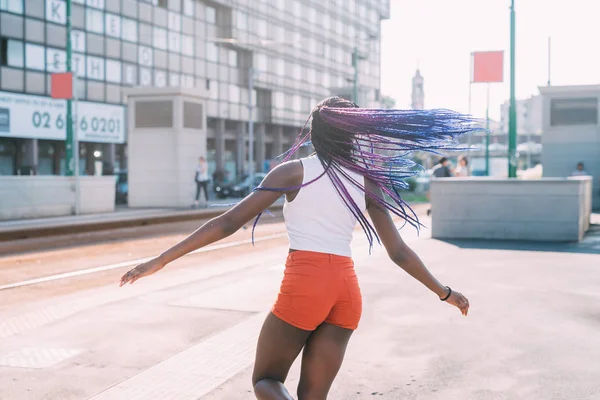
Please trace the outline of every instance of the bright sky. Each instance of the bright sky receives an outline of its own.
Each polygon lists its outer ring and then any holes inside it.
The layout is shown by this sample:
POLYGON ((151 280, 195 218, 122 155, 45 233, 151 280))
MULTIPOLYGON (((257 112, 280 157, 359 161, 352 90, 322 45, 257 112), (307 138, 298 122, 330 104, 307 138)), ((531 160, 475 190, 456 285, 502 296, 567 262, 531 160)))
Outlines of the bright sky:
MULTIPOLYGON (((500 113, 500 104, 509 98, 509 84, 510 0, 391 0, 391 19, 383 22, 382 35, 382 94, 394 97, 397 108, 409 108, 411 100, 411 82, 418 64, 424 77, 425 108, 443 107, 467 112, 471 51, 505 50, 505 83, 491 84, 490 117, 498 120, 500 113)), ((551 36, 551 85, 600 84, 600 48, 597 43, 600 36, 600 0, 515 0, 517 24, 516 49, 516 86, 517 98, 525 98, 538 93, 538 86, 546 85, 548 78, 548 37, 551 36)), ((474 84, 472 88, 472 114, 485 117, 486 101, 486 84, 474 84)))

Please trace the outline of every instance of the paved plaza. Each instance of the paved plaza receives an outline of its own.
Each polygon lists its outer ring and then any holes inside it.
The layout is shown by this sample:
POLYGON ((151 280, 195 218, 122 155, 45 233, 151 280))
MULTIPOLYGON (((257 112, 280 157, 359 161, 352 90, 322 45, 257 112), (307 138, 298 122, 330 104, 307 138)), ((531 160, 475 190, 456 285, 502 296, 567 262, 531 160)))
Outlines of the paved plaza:
MULTIPOLYGON (((283 225, 275 218, 257 228, 257 245, 248 244, 249 230, 242 230, 218 247, 183 258, 156 275, 120 289, 117 280, 128 267, 126 262, 151 256, 183 236, 191 227, 186 224, 147 236, 141 229, 138 236, 0 257, 0 286, 11 284, 18 286, 0 291, 0 400, 200 399, 252 399, 250 377, 258 330, 277 292, 288 244, 283 225), (61 274, 65 277, 24 286, 17 283, 61 274), (78 275, 77 271, 96 267, 99 271, 78 275)), ((430 239, 425 229, 418 238, 409 227, 401 232, 440 280, 469 297, 471 308, 468 318, 442 302, 388 260, 384 250, 376 246, 371 256, 363 233, 357 229, 353 250, 365 301, 362 323, 353 337, 343 366, 330 394, 330 399, 389 399, 560 400, 600 399, 600 379, 598 364, 600 357, 600 231, 596 226, 580 244, 547 244, 487 242, 443 242, 430 239)), ((296 362, 286 384, 294 393, 299 370, 296 362)))

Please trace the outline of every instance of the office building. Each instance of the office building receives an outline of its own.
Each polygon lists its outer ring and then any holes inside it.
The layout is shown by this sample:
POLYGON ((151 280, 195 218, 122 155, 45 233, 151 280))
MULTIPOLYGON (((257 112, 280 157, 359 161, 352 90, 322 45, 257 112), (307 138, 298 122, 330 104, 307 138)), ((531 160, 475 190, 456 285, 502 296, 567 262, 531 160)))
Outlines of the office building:
MULTIPOLYGON (((72 66, 78 77, 76 86, 81 171, 90 174, 117 168, 126 168, 127 153, 126 110, 122 88, 138 86, 181 86, 201 88, 209 92, 206 111, 208 120, 207 155, 211 172, 226 171, 230 179, 247 170, 248 102, 250 97, 254 105, 256 170, 264 170, 269 162, 290 146, 314 104, 332 94, 348 96, 354 93, 353 51, 358 55, 358 103, 362 106, 380 106, 380 21, 389 17, 389 0, 332 0, 327 2, 312 0, 147 0, 72 0, 72 66), (254 91, 248 92, 250 71, 253 71, 254 91)), ((51 74, 66 69, 66 2, 62 0, 0 0, 0 174, 64 174, 65 102, 49 98, 51 74)))

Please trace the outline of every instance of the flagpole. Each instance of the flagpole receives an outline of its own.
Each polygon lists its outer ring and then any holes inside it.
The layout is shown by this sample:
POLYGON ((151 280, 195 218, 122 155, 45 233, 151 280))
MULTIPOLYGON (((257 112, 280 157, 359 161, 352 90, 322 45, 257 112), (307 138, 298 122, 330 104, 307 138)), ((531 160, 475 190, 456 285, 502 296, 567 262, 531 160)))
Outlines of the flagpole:
MULTIPOLYGON (((475 53, 471 52, 470 57, 470 72, 469 81, 468 102, 468 114, 470 115, 472 112, 472 92, 473 72, 474 64, 473 57, 474 59, 474 54, 475 53)), ((470 150, 471 144, 471 135, 468 135, 468 146, 470 150)))

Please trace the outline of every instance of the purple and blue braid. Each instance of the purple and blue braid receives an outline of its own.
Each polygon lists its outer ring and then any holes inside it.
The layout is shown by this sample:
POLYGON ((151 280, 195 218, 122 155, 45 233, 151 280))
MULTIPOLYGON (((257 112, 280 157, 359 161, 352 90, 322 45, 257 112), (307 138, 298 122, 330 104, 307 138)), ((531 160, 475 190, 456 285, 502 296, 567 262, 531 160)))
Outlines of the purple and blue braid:
MULTIPOLYGON (((315 107, 292 147, 283 155, 284 163, 302 147, 311 143, 324 168, 324 173, 309 182, 292 188, 270 188, 259 186, 255 190, 287 192, 306 186, 327 175, 346 206, 357 219, 367 237, 371 249, 375 239, 380 242, 376 230, 353 199, 343 182, 348 182, 366 194, 369 199, 419 230, 421 225, 415 212, 402 198, 400 191, 409 187, 404 180, 415 175, 421 167, 408 157, 413 152, 418 151, 438 154, 442 151, 462 150, 457 147, 457 139, 461 135, 481 129, 480 121, 471 116, 444 109, 424 110, 396 110, 359 108, 354 103, 339 97, 330 97, 315 107), (375 184, 385 194, 382 198, 366 188, 365 184, 357 181, 349 174, 348 170, 363 176, 375 184), (305 130, 310 120, 310 130, 305 130)), ((253 238, 255 226, 262 214, 258 214, 253 226, 253 238)))

